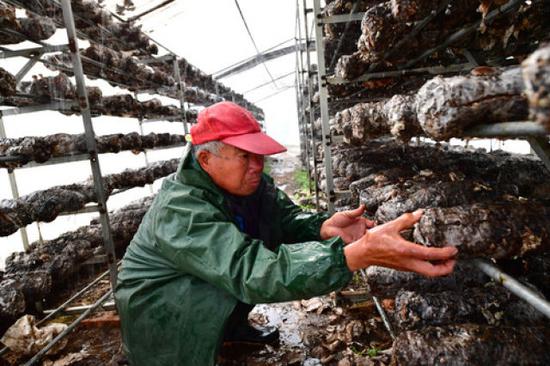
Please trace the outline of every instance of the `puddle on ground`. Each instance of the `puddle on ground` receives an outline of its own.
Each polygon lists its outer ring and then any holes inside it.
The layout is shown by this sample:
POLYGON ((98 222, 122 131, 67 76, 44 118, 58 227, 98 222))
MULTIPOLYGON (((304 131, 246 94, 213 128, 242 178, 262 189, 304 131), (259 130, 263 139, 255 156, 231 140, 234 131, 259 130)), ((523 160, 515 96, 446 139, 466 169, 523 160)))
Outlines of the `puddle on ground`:
POLYGON ((277 326, 280 333, 279 343, 274 345, 258 346, 231 344, 224 345, 219 362, 219 366, 240 365, 252 366, 269 364, 280 365, 304 365, 308 366, 329 365, 341 366, 354 365, 385 365, 389 363, 389 355, 387 351, 368 356, 369 350, 382 350, 391 346, 391 342, 379 318, 369 310, 349 311, 335 305, 332 297, 326 296, 306 300, 283 303, 257 305, 250 314, 250 322, 263 326, 277 326))

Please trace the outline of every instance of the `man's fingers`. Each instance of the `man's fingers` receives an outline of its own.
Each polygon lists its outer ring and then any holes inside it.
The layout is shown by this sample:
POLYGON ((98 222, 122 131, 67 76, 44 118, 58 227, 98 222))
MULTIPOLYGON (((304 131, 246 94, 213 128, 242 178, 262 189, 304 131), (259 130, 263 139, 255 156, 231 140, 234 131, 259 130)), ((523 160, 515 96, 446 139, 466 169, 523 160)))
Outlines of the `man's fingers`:
POLYGON ((407 254, 418 259, 427 260, 446 260, 455 257, 458 252, 457 248, 450 246, 439 248, 430 247, 426 247, 421 245, 409 242, 402 244, 406 247, 407 254))
POLYGON ((351 210, 349 210, 345 212, 348 217, 353 217, 351 218, 360 217, 364 213, 366 208, 364 204, 360 204, 358 208, 351 210))
POLYGON ((420 210, 417 210, 412 213, 406 213, 401 215, 401 216, 396 219, 392 221, 389 222, 394 225, 395 225, 398 231, 402 231, 411 227, 417 222, 419 221, 423 213, 423 209, 418 209, 420 210))
POLYGON ((416 272, 425 276, 432 277, 444 276, 450 274, 453 270, 456 260, 453 259, 433 264, 427 261, 419 261, 421 260, 412 261, 410 270, 416 272))
POLYGON ((371 228, 375 226, 376 226, 376 222, 375 221, 364 218, 365 223, 367 228, 371 228))

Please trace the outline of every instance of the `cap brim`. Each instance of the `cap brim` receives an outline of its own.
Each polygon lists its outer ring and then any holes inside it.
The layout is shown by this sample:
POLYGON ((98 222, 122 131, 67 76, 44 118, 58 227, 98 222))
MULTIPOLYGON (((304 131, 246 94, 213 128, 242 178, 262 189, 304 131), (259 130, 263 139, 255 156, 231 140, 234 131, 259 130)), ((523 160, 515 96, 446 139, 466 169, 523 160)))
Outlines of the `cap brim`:
POLYGON ((240 149, 260 155, 270 155, 280 153, 287 151, 285 147, 267 135, 261 132, 254 133, 228 137, 221 140, 222 142, 240 149))

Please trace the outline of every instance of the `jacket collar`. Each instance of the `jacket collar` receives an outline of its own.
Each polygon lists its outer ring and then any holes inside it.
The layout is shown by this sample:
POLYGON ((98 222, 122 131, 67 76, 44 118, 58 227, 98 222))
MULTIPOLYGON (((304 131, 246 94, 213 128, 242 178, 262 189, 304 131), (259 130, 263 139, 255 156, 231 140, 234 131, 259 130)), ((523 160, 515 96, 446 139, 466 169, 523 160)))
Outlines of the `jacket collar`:
POLYGON ((207 192, 214 200, 218 204, 222 207, 226 205, 224 204, 225 198, 220 188, 214 183, 210 177, 200 166, 194 157, 192 146, 191 144, 187 144, 184 151, 182 158, 180 161, 176 174, 176 179, 184 184, 194 186, 207 192))

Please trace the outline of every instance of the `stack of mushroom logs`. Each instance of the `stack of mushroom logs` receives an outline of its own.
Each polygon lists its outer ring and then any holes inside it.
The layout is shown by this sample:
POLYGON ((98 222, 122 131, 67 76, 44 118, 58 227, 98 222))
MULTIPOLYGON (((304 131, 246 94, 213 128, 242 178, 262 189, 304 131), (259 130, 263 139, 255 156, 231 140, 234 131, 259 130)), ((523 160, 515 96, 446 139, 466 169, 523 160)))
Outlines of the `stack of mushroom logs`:
MULTIPOLYGON (((140 62, 142 58, 148 58, 157 53, 157 47, 132 23, 118 22, 95 1, 89 0, 71 1, 79 38, 89 40, 90 46, 81 51, 84 71, 88 78, 101 78, 114 85, 126 87, 133 91, 150 91, 155 94, 177 97, 176 81, 171 75, 174 69, 173 61, 160 61, 148 64, 140 62)), ((95 218, 90 224, 51 240, 32 243, 28 252, 12 254, 7 260, 5 271, 0 276, 0 334, 24 312, 34 312, 36 304, 55 297, 72 281, 88 259, 103 253, 103 242, 100 222, 95 218)), ((50 222, 63 213, 74 213, 97 200, 94 184, 90 181, 54 187, 28 194, 16 200, 6 199, 0 201, 0 236, 7 236, 33 222, 50 222)), ((58 53, 42 59, 49 68, 60 71, 56 76, 33 76, 31 81, 18 82, 7 70, 0 68, 0 101, 1 105, 21 107, 47 103, 59 106, 59 112, 66 114, 79 114, 76 89, 70 79, 72 64, 67 54, 58 53)), ((47 41, 58 28, 64 28, 62 10, 58 3, 51 1, 27 1, 11 0, 7 2, 0 1, 0 44, 15 44, 26 40, 47 41), (25 17, 17 17, 13 3, 27 11, 25 17)), ((32 162, 42 163, 52 159, 88 153, 85 135, 61 134, 0 139, 0 167, 11 170, 32 162)), ((140 118, 177 119, 182 117, 180 108, 164 105, 157 99, 139 101, 129 94, 104 96, 99 87, 86 87, 92 114, 140 118)), ((250 109, 259 119, 263 119, 263 111, 240 95, 182 59, 178 59, 187 103, 207 105, 226 99, 234 101, 250 109)), ((97 153, 137 152, 153 148, 182 146, 185 142, 184 136, 165 133, 151 133, 147 135, 131 133, 96 136, 97 153)), ((134 187, 143 186, 176 171, 178 158, 145 167, 103 177, 104 192, 106 196, 134 187)), ((110 223, 117 254, 122 255, 153 198, 149 197, 110 214, 110 223)), ((196 111, 187 109, 185 117, 188 122, 196 121, 196 111)))
MULTIPOLYGON (((145 66, 140 60, 158 52, 157 46, 151 42, 141 31, 140 27, 130 22, 118 22, 94 0, 79 0, 71 2, 79 35, 90 41, 90 46, 81 51, 84 71, 90 78, 102 78, 115 85, 135 90, 155 90, 164 95, 178 98, 178 90, 173 75, 173 61, 159 61, 145 66)), ((16 18, 14 6, 0 1, 0 43, 18 43, 26 39, 41 41, 50 38, 58 27, 64 28, 61 7, 57 3, 49 1, 27 1, 9 0, 27 10, 27 18, 16 18)), ((185 93, 184 97, 187 102, 202 105, 208 105, 223 100, 231 100, 251 110, 258 119, 263 119, 263 111, 248 101, 240 94, 223 85, 190 64, 184 59, 180 58, 179 63, 185 93)), ((69 54, 58 54, 44 58, 46 65, 52 69, 63 71, 70 74, 72 63, 69 54)), ((14 93, 12 88, 4 83, 2 70, 0 70, 0 96, 5 97, 14 93), (12 93, 5 93, 4 88, 12 93)))
MULTIPOLYGON (((55 295, 54 291, 64 287, 69 279, 80 270, 82 263, 102 251, 101 227, 96 219, 89 224, 72 232, 68 232, 53 240, 31 244, 28 252, 14 253, 7 259, 5 271, 0 282, 0 328, 3 329, 26 311, 32 311, 36 303, 55 295)), ((34 221, 50 222, 63 212, 74 212, 82 208, 88 203, 96 201, 95 189, 91 181, 81 183, 54 187, 33 193, 14 200, 0 200, 0 236, 6 236, 21 228, 34 221)), ((180 159, 173 159, 166 161, 154 163, 147 167, 110 175, 103 178, 105 193, 108 197, 113 191, 147 185, 176 171, 180 159)), ((151 202, 153 197, 148 197, 137 203, 131 204, 110 215, 110 222, 116 249, 119 254, 123 253, 151 202)))
MULTIPOLYGON (((83 226, 74 231, 68 232, 55 239, 31 244, 29 252, 13 253, 6 261, 6 266, 0 282, 0 332, 4 331, 20 316, 26 312, 33 312, 36 303, 55 296, 55 291, 66 287, 68 282, 80 271, 85 261, 103 252, 103 242, 101 234, 101 225, 98 219, 93 219, 88 226, 83 226)), ((139 201, 126 206, 110 214, 110 223, 116 252, 120 255, 124 252, 152 201, 153 197, 147 197, 139 201)), ((41 206, 46 209, 49 205, 46 199, 41 206)), ((20 201, 30 197, 25 197, 12 204, 26 204, 20 201)), ((41 209, 33 206, 36 202, 29 202, 31 209, 41 209)), ((63 199, 59 198, 57 204, 64 205, 63 199)), ((48 197, 51 201, 57 198, 48 197)), ((4 206, 1 210, 5 211, 4 206)))
MULTIPOLYGON (((544 364, 549 362, 550 333, 546 317, 480 272, 468 259, 479 257, 490 258, 546 298, 550 297, 548 274, 550 265, 550 172, 536 157, 452 146, 445 143, 423 143, 411 137, 422 136, 438 141, 463 136, 464 131, 476 125, 513 121, 534 121, 550 133, 550 45, 539 41, 548 36, 549 23, 542 20, 549 14, 550 1, 523 3, 512 15, 481 26, 474 34, 451 46, 456 57, 462 47, 477 51, 488 58, 513 56, 508 67, 479 67, 464 75, 374 80, 355 84, 329 85, 330 135, 343 135, 343 143, 331 147, 335 190, 340 193, 335 203, 337 210, 352 208, 361 203, 366 204, 368 216, 382 224, 421 207, 426 211, 420 221, 404 235, 410 240, 429 246, 458 246, 460 262, 452 275, 437 280, 374 266, 367 269, 366 284, 371 294, 383 299, 398 335, 393 346, 393 361, 397 364, 496 364, 505 363, 544 364), (332 113, 339 98, 351 95, 363 98, 367 100, 332 113)), ((480 18, 505 2, 459 2, 337 0, 327 3, 325 15, 366 12, 362 22, 347 25, 347 36, 336 53, 336 46, 345 29, 345 24, 325 24, 326 63, 339 58, 334 71, 341 78, 353 79, 368 70, 385 71, 404 66, 408 60, 435 46, 463 25, 480 18), (434 11, 433 21, 396 52, 387 52, 421 20, 434 11), (358 39, 358 50, 349 40, 355 33, 358 39)), ((444 51, 435 54, 420 66, 444 64, 448 54, 444 51)), ((324 168, 321 164, 316 172, 321 188, 325 189, 324 168)), ((321 127, 318 119, 313 126, 319 141, 321 127)), ((322 162, 322 146, 316 146, 317 160, 322 162)))
POLYGON ((502 360, 498 353, 500 338, 510 335, 505 347, 519 348, 522 356, 525 346, 530 348, 528 360, 545 363, 548 352, 539 352, 549 344, 548 320, 528 304, 512 295, 499 284, 495 284, 467 262, 470 258, 479 257, 493 258, 501 267, 533 286, 542 296, 550 297, 547 274, 550 266, 550 173, 540 160, 530 156, 518 155, 497 151, 492 153, 450 146, 446 144, 406 143, 390 139, 369 140, 359 148, 343 144, 334 147, 333 163, 336 189, 350 191, 350 196, 337 202, 340 210, 364 203, 369 216, 380 224, 422 207, 426 213, 410 232, 403 233, 411 240, 429 246, 453 245, 458 247, 460 262, 454 275, 441 279, 426 279, 416 275, 375 267, 367 269, 367 286, 372 294, 384 299, 395 326, 400 333, 394 347, 394 357, 402 364, 413 354, 416 360, 424 360, 429 350, 436 354, 443 354, 451 360, 472 362, 482 355, 468 348, 487 350, 493 360, 502 360), (458 338, 452 337, 462 331, 471 341, 467 347, 457 347, 458 338), (512 336, 517 328, 526 338, 526 343, 512 336), (447 341, 433 343, 434 334, 441 334, 447 341), (478 336, 484 332, 492 335, 484 340, 478 336))
POLYGON ((477 31, 450 43, 450 51, 436 52, 423 66, 444 64, 449 61, 455 60, 457 55, 462 55, 464 48, 479 54, 486 58, 520 56, 534 49, 538 41, 547 37, 550 26, 546 20, 550 14, 550 4, 546 0, 519 3, 509 14, 485 22, 487 15, 507 1, 488 1, 468 0, 459 2, 418 0, 393 0, 389 1, 363 0, 338 0, 330 2, 325 11, 326 15, 344 14, 349 13, 356 2, 355 12, 365 12, 362 22, 350 24, 344 41, 335 55, 336 47, 340 37, 345 30, 345 24, 329 24, 324 27, 327 40, 327 61, 337 58, 336 74, 346 79, 352 79, 364 73, 373 65, 379 65, 386 69, 403 64, 427 50, 439 45, 451 35, 471 23, 481 20, 481 25, 477 31), (425 26, 418 32, 414 31, 420 22, 425 26), (404 44, 398 43, 407 36, 409 40, 404 44), (424 21, 429 17, 429 21, 424 25, 424 21))

